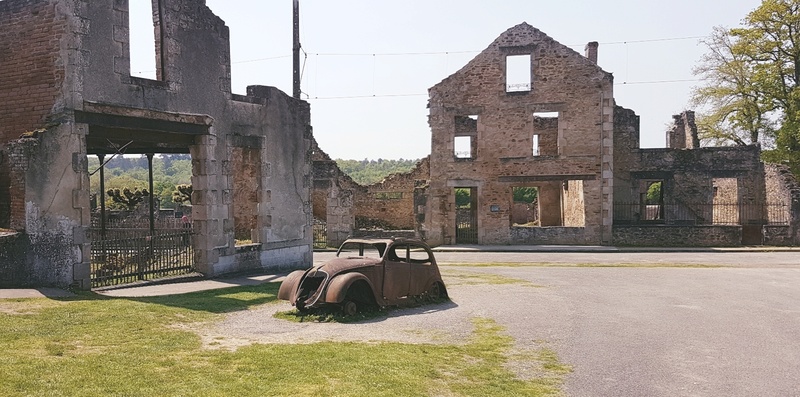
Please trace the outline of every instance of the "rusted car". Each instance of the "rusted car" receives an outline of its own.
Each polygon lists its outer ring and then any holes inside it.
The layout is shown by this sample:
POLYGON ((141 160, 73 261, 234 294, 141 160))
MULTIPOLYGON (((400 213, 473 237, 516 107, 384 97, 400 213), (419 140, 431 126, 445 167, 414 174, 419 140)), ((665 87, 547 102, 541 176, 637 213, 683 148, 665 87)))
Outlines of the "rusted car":
POLYGON ((423 242, 415 239, 394 238, 392 239, 348 239, 340 247, 335 258, 323 264, 307 270, 300 270, 290 273, 280 286, 278 298, 288 301, 300 311, 328 306, 340 307, 345 315, 352 315, 363 309, 370 307, 403 306, 427 300, 434 301, 448 296, 431 248, 423 242))

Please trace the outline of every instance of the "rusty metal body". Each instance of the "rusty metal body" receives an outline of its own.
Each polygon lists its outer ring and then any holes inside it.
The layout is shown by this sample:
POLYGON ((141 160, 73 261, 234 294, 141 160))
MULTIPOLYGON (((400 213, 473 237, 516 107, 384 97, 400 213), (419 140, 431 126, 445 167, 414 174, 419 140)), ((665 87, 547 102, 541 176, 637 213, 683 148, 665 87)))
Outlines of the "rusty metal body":
POLYGON ((348 314, 353 314, 361 308, 372 306, 401 306, 419 302, 424 299, 435 299, 448 296, 433 254, 428 245, 418 239, 349 239, 342 244, 335 258, 323 264, 307 270, 300 270, 290 273, 280 286, 278 298, 288 301, 300 310, 322 307, 328 305, 338 305, 348 314))

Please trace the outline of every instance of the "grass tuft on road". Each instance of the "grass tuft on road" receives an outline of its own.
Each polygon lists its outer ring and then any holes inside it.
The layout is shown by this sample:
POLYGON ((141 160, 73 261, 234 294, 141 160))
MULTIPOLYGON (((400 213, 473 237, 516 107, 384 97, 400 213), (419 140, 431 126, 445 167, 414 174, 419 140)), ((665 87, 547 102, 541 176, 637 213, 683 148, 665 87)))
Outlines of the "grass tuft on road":
POLYGON ((511 359, 512 341, 499 325, 488 319, 475 319, 473 338, 466 345, 444 345, 388 343, 344 343, 330 342, 294 345, 256 344, 230 351, 203 349, 199 335, 186 329, 221 319, 227 313, 245 310, 275 301, 278 285, 273 282, 257 286, 239 287, 174 296, 129 299, 104 297, 91 293, 79 293, 76 297, 60 299, 0 300, 0 347, 3 369, 0 373, 0 396, 46 395, 51 396, 177 396, 194 395, 217 396, 317 396, 412 396, 435 395, 486 396, 540 396, 557 395, 564 372, 551 351, 536 352, 540 374, 530 379, 521 379, 507 367, 511 359))

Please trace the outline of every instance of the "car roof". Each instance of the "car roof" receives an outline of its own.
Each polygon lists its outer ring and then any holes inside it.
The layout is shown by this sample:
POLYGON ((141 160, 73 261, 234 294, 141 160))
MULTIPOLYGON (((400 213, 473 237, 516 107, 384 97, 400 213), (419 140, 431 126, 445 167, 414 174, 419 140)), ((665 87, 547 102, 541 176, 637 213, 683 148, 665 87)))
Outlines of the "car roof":
POLYGON ((409 243, 414 243, 423 245, 427 245, 421 240, 401 237, 397 238, 373 238, 365 237, 363 238, 349 238, 345 240, 345 243, 350 242, 369 244, 382 243, 386 244, 395 243, 400 243, 404 242, 409 243))

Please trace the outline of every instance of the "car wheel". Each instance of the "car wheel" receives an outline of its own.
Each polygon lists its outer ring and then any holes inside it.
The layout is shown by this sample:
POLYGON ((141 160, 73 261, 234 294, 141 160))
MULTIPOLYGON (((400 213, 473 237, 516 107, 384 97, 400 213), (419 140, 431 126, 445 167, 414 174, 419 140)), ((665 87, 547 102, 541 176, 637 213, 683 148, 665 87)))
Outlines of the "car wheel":
POLYGON ((342 303, 342 310, 344 315, 347 316, 354 316, 358 311, 358 306, 355 301, 349 300, 347 300, 342 303))

